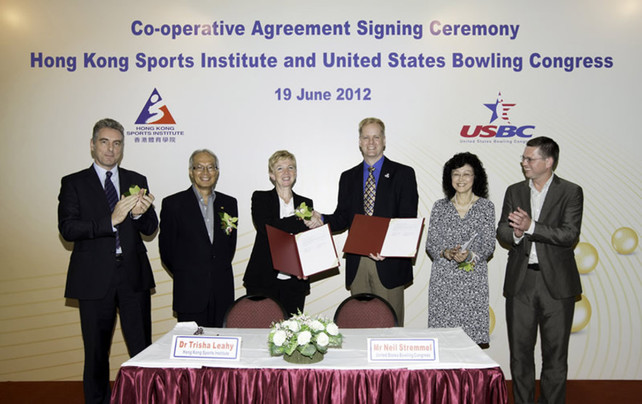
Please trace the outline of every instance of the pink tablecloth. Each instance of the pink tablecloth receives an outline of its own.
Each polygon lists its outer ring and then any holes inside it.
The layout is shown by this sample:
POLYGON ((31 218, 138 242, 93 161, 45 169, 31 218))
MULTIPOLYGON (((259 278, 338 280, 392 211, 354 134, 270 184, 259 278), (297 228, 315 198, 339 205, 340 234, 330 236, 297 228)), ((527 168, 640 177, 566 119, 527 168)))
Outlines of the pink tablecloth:
POLYGON ((305 369, 183 368, 148 368, 128 366, 120 369, 112 395, 112 403, 297 403, 339 403, 343 404, 388 403, 507 403, 507 392, 504 376, 500 368, 470 369, 361 369, 355 370, 305 369))

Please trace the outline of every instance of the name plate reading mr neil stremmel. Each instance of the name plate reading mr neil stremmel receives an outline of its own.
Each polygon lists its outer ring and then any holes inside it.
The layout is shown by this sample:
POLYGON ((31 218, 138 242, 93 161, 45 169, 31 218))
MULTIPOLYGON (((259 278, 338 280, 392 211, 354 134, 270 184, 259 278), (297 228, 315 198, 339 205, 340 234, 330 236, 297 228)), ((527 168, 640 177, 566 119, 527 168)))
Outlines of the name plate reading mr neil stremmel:
POLYGON ((439 362, 438 351, 438 338, 368 338, 368 362, 439 362))
POLYGON ((174 335, 170 357, 172 359, 198 359, 229 360, 238 361, 240 357, 241 337, 211 336, 191 336, 174 335))

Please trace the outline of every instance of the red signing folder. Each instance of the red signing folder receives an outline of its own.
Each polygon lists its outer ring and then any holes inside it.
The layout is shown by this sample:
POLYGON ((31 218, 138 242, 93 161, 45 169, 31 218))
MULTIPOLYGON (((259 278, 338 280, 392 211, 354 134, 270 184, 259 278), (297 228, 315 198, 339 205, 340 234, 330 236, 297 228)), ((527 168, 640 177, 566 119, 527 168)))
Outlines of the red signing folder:
POLYGON ((424 224, 424 218, 388 218, 356 214, 354 218, 344 245, 343 252, 366 256, 379 253, 384 257, 408 257, 412 258, 416 256, 424 224))
POLYGON ((299 277, 307 277, 314 274, 338 267, 339 260, 329 226, 327 224, 323 226, 296 234, 291 234, 266 224, 268 239, 274 269, 299 277))

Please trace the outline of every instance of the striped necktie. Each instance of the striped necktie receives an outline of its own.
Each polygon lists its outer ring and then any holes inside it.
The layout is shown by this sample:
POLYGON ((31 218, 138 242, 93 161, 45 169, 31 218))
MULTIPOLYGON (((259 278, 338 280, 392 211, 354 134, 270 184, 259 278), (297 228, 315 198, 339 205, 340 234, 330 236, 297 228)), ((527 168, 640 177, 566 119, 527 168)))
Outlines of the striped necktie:
MULTIPOLYGON (((104 189, 110 209, 113 213, 114 208, 118 201, 118 194, 112 181, 111 182, 111 177, 113 173, 110 171, 106 171, 106 177, 104 185, 104 189)), ((120 247, 120 242, 119 238, 118 231, 116 231, 116 250, 118 251, 120 247)))
POLYGON ((374 173, 375 167, 368 167, 369 173, 365 184, 364 195, 364 211, 366 215, 372 216, 374 212, 374 207, 376 191, 376 186, 374 177, 374 173))

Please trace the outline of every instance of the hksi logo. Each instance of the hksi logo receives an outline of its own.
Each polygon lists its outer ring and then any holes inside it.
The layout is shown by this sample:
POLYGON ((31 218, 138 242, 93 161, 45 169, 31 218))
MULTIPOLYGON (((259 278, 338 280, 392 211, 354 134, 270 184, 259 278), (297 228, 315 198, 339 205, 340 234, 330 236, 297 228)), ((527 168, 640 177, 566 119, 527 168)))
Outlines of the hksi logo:
POLYGON ((137 125, 161 125, 165 124, 174 125, 176 123, 169 110, 156 88, 155 88, 148 99, 139 116, 135 123, 137 125))
POLYGON ((464 125, 460 132, 460 137, 471 138, 477 137, 484 138, 488 138, 492 137, 501 138, 507 138, 515 136, 525 138, 529 138, 533 136, 532 130, 536 129, 534 125, 517 126, 511 125, 508 113, 516 104, 504 102, 503 98, 500 91, 495 102, 483 105, 492 111, 489 125, 476 125, 473 130, 471 125, 464 125), (499 118, 502 120, 502 125, 490 125, 499 118))

